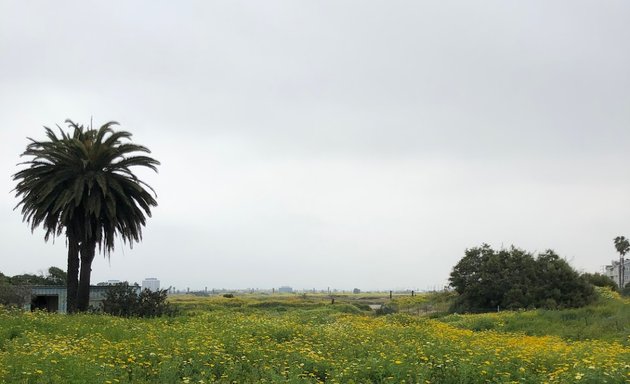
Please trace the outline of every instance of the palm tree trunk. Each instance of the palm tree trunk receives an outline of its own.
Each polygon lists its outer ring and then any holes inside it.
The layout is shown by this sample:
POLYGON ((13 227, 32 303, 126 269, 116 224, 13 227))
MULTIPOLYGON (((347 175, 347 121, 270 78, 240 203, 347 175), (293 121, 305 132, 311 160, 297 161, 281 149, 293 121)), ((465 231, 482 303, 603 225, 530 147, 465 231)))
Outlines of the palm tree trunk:
POLYGON ((68 249, 67 272, 67 313, 74 313, 77 309, 77 296, 79 281, 79 246, 73 237, 68 233, 68 249))
POLYGON ((79 312, 86 312, 89 306, 90 283, 91 271, 91 265, 94 258, 96 245, 93 241, 88 241, 81 244, 81 263, 77 305, 79 312))

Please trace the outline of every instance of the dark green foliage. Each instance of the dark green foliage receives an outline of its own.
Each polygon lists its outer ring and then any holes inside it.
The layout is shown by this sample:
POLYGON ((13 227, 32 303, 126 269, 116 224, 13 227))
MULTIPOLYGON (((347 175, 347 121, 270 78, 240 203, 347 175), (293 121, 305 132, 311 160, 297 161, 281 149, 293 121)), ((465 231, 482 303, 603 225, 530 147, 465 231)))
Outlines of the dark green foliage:
POLYGON ((15 275, 10 278, 10 284, 15 286, 22 285, 20 286, 27 285, 49 285, 47 280, 45 276, 40 275, 28 274, 21 274, 19 275, 15 275))
POLYGON ((110 286, 102 303, 102 308, 105 313, 117 316, 125 317, 129 317, 133 316, 137 306, 138 298, 138 292, 141 288, 136 284, 130 285, 126 282, 110 286))
POLYGON ((102 309, 105 313, 117 316, 126 317, 156 317, 175 314, 175 310, 167 301, 167 291, 166 289, 153 292, 147 289, 140 291, 140 287, 136 284, 130 285, 126 282, 113 285, 108 289, 105 300, 102 303, 102 309))
POLYGON ((536 308, 552 308, 550 309, 585 306, 595 300, 594 288, 562 259, 551 250, 546 251, 535 258, 529 253, 515 247, 494 251, 489 245, 485 244, 479 247, 466 250, 465 255, 454 268, 449 279, 451 285, 459 295, 455 300, 451 310, 461 312, 485 312, 503 309, 536 308))
POLYGON ((136 177, 130 168, 139 166, 155 170, 159 162, 147 156, 138 153, 151 153, 147 148, 127 142, 132 137, 129 132, 112 130, 115 122, 106 123, 98 129, 86 128, 67 119, 70 132, 60 131, 59 137, 50 129, 45 127, 47 139, 42 141, 32 140, 22 155, 31 158, 23 163, 25 167, 13 176, 18 185, 14 189, 24 221, 28 222, 32 230, 41 225, 45 231, 45 240, 65 233, 68 246, 68 311, 86 310, 89 302, 89 289, 92 263, 97 246, 107 255, 114 249, 115 239, 119 236, 123 242, 131 244, 140 241, 147 216, 151 216, 150 208, 158 205, 151 193, 152 188, 136 177))
POLYGON ((136 315, 140 317, 159 317, 165 315, 174 315, 174 308, 167 302, 167 290, 165 289, 159 290, 154 292, 148 289, 145 289, 138 295, 136 315))
POLYGON ((30 301, 31 297, 31 292, 29 288, 22 286, 10 285, 0 279, 0 305, 15 306, 22 307, 30 301))
POLYGON ((615 247, 618 253, 623 257, 629 250, 630 252, 630 241, 624 236, 618 236, 614 239, 613 239, 615 247))
POLYGON ((66 284, 66 273, 58 267, 50 267, 47 274, 42 274, 38 275, 32 274, 22 274, 11 276, 6 276, 0 272, 0 285, 11 285, 15 286, 34 285, 41 285, 62 286, 66 284))
POLYGON ((226 298, 234 298, 234 294, 228 293, 227 294, 223 294, 223 297, 226 298))
POLYGON ((46 278, 49 284, 47 285, 54 285, 65 286, 67 282, 67 273, 61 269, 53 266, 48 269, 48 274, 47 278, 46 278))
POLYGON ((607 287, 613 290, 618 290, 618 285, 611 278, 605 275, 598 273, 583 273, 581 276, 587 281, 591 284, 597 287, 607 287))

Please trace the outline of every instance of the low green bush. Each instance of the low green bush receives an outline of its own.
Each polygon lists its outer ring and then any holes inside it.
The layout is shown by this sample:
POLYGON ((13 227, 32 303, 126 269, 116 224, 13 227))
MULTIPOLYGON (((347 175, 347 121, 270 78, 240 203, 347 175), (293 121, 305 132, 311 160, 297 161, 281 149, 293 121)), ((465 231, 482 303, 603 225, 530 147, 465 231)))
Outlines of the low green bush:
POLYGON ((177 311, 175 307, 167 301, 167 290, 159 290, 154 292, 147 289, 140 291, 138 284, 130 285, 126 282, 110 286, 102 303, 101 308, 104 313, 122 317, 158 317, 167 315, 171 316, 175 315, 177 311))

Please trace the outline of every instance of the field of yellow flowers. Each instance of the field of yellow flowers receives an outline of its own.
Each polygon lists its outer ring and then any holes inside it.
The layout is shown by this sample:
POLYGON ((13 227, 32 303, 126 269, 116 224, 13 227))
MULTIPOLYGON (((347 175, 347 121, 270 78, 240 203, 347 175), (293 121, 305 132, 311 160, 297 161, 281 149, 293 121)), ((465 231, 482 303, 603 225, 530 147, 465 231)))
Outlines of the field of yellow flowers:
POLYGON ((402 313, 377 317, 365 312, 352 310, 349 304, 333 305, 295 300, 293 309, 276 306, 273 301, 257 300, 246 305, 238 298, 230 300, 221 298, 190 302, 194 307, 173 318, 143 319, 126 319, 100 315, 62 315, 39 312, 30 313, 0 308, 0 383, 320 383, 630 383, 630 348, 627 342, 597 340, 570 341, 556 336, 532 336, 495 330, 475 331, 434 319, 402 313))

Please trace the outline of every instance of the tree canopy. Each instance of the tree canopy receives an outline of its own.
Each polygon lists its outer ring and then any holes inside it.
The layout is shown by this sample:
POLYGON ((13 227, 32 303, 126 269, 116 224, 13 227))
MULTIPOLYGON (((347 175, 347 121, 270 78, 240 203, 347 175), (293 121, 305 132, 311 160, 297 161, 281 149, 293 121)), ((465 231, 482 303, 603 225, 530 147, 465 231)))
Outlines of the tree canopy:
POLYGON ((159 290, 154 292, 148 289, 141 290, 137 284, 130 285, 128 282, 123 282, 110 286, 102 303, 102 309, 104 313, 124 317, 156 317, 175 314, 176 309, 169 304, 167 300, 167 289, 159 290))
POLYGON ((28 274, 28 273, 11 276, 7 276, 0 272, 0 305, 13 305, 21 307, 28 303, 31 298, 31 290, 29 286, 34 285, 65 285, 65 272, 59 268, 55 267, 50 267, 47 274, 28 274))
POLYGON ((530 253, 513 246, 508 249, 494 250, 487 243, 479 247, 467 249, 464 256, 453 269, 450 276, 450 284, 459 295, 451 310, 462 312, 485 312, 499 309, 580 307, 594 301, 595 295, 593 287, 552 250, 548 250, 535 257, 530 253))
POLYGON ((605 287, 609 288, 613 290, 618 290, 618 286, 616 282, 608 276, 598 273, 583 273, 582 276, 586 280, 593 285, 599 287, 605 287))
POLYGON ((41 285, 64 286, 66 285, 67 273, 60 268, 52 266, 48 269, 47 273, 33 274, 29 273, 19 274, 12 276, 6 276, 0 272, 0 285, 10 285, 14 286, 23 285, 41 285))

